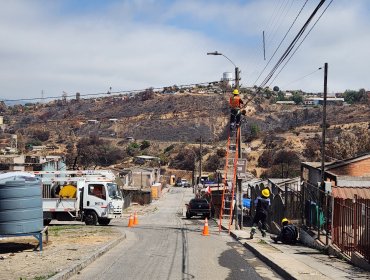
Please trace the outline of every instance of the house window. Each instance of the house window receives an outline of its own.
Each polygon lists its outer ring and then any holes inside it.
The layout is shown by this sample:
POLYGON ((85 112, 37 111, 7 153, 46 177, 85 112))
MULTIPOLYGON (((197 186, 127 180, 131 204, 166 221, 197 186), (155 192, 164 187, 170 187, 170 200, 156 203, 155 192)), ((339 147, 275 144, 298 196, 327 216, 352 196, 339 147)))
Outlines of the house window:
POLYGON ((88 190, 88 194, 102 199, 105 200, 106 200, 106 194, 104 185, 100 184, 89 184, 88 190))

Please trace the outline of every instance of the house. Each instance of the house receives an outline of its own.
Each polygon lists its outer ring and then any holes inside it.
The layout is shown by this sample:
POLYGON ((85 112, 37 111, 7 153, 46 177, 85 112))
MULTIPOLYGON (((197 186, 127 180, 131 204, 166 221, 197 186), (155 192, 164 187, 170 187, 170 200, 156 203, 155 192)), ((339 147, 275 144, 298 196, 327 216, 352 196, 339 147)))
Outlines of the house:
POLYGON ((66 170, 66 165, 63 157, 59 156, 42 156, 34 155, 30 156, 20 155, 0 155, 0 170, 7 171, 47 171, 66 170))
POLYGON ((367 154, 344 160, 330 163, 325 163, 324 180, 324 184, 320 185, 321 179, 321 163, 313 163, 303 162, 301 165, 301 177, 303 181, 303 190, 302 194, 305 199, 304 217, 306 224, 320 230, 325 228, 326 231, 331 233, 332 241, 340 250, 344 254, 351 258, 351 262, 356 262, 359 253, 366 261, 370 263, 370 160, 370 154, 367 154))
MULTIPOLYGON (((322 105, 324 100, 324 98, 322 97, 308 97, 303 100, 304 105, 322 105)), ((343 105, 344 102, 344 98, 328 97, 327 97, 326 101, 327 105, 343 105)))
POLYGON ((151 187, 154 183, 158 183, 160 179, 160 169, 158 168, 140 168, 136 167, 131 169, 132 175, 132 179, 131 186, 134 187, 141 188, 139 189, 147 188, 151 187))
POLYGON ((276 104, 285 105, 295 105, 295 102, 293 101, 276 101, 276 104))

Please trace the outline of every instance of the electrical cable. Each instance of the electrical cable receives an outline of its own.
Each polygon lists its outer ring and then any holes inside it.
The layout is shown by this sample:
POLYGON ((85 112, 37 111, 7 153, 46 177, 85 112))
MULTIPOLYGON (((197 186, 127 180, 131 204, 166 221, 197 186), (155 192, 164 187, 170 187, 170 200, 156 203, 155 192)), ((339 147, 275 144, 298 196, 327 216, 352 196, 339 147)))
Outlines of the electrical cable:
MULTIPOLYGON (((286 7, 289 2, 289 0, 284 0, 284 3, 282 2, 273 21, 271 23, 271 32, 268 33, 265 39, 266 39, 266 42, 270 42, 272 37, 277 30, 276 31, 276 27, 281 19, 283 14, 286 7)), ((264 31, 268 31, 268 28, 267 30, 264 31)))
POLYGON ((333 1, 334 0, 331 0, 327 6, 320 15, 316 21, 305 36, 304 37, 292 54, 291 54, 289 58, 285 63, 281 69, 279 71, 272 81, 270 82, 269 87, 273 83, 282 71, 286 66, 287 64, 291 59, 297 51, 302 44, 303 42, 307 37, 318 22, 329 7, 333 1))
MULTIPOLYGON (((143 89, 126 90, 116 91, 112 91, 96 93, 84 94, 80 94, 80 97, 87 96, 91 96, 117 94, 123 94, 138 93, 143 92, 149 89, 156 90, 163 90, 166 88, 170 88, 174 86, 165 86, 163 87, 159 87, 155 88, 151 87, 143 89)), ((65 97, 75 97, 76 95, 74 94, 72 95, 64 95, 58 96, 40 97, 29 98, 11 99, 0 99, 0 101, 7 102, 28 101, 38 100, 53 99, 57 99, 65 97)), ((177 88, 182 89, 193 86, 202 85, 208 85, 212 84, 215 85, 221 83, 220 81, 213 81, 209 82, 204 82, 188 84, 179 85, 175 85, 177 88)))
POLYGON ((307 20, 296 36, 283 54, 270 72, 260 85, 260 88, 263 88, 267 84, 279 67, 288 56, 294 47, 295 45, 301 37, 309 24, 317 12, 323 4, 324 4, 325 0, 321 0, 320 2, 307 20))
MULTIPOLYGON (((271 32, 268 31, 271 31, 267 28, 263 31, 265 31, 265 50, 267 53, 268 45, 271 41, 271 37, 274 37, 277 31, 277 28, 274 32, 272 28, 271 32), (274 35, 271 35, 272 34, 274 35)), ((274 28, 274 23, 280 11, 280 10, 283 6, 283 2, 281 2, 280 8, 274 11, 278 12, 276 14, 276 16, 274 12, 275 17, 274 18, 271 23, 274 28)), ((261 65, 265 63, 265 60, 263 60, 258 63, 257 67, 254 68, 259 69, 260 69, 261 65)), ((280 18, 280 16, 275 25, 279 22, 280 18)), ((284 11, 284 7, 281 12, 283 13, 284 11)), ((288 2, 284 2, 286 3, 285 5, 285 7, 288 2)), ((267 25, 269 28, 270 23, 267 25)), ((258 55, 253 56, 256 57, 258 57, 258 55)), ((271 21, 271 18, 270 19, 271 21)))
POLYGON ((259 75, 253 84, 256 84, 258 80, 261 76, 273 58, 279 49, 285 39, 295 23, 306 5, 308 1, 309 0, 306 0, 293 21, 288 30, 285 34, 284 36, 275 50, 273 54, 263 69, 260 73, 259 75))
MULTIPOLYGON (((317 72, 323 68, 321 67, 315 70, 316 71, 310 72, 310 73, 303 76, 297 79, 282 86, 282 88, 284 88, 289 85, 297 82, 317 72)), ((274 79, 273 82, 275 79, 274 77, 274 79)))
POLYGON ((273 43, 278 31, 280 28, 283 22, 283 19, 287 17, 287 15, 289 12, 292 6, 293 2, 293 0, 292 0, 287 10, 286 7, 287 6, 289 2, 287 2, 287 4, 284 8, 282 12, 286 9, 285 13, 279 20, 276 24, 276 25, 273 32, 271 36, 266 42, 266 46, 273 46, 273 43))

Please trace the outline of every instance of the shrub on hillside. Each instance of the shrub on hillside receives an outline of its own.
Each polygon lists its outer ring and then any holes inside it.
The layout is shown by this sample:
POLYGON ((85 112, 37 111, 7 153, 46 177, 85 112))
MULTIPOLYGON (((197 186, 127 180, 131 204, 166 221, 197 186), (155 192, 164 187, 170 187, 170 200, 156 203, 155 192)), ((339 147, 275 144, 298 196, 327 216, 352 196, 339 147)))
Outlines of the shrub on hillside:
POLYGON ((193 151, 192 150, 184 149, 186 150, 181 150, 169 164, 169 166, 170 168, 186 170, 194 170, 195 166, 195 155, 193 151))
POLYGON ((209 156, 204 165, 204 170, 210 172, 214 172, 218 169, 219 169, 223 161, 217 154, 216 154, 209 156))
POLYGON ((267 168, 272 166, 274 158, 274 151, 269 149, 267 150, 265 150, 261 155, 258 160, 258 166, 260 167, 267 168))

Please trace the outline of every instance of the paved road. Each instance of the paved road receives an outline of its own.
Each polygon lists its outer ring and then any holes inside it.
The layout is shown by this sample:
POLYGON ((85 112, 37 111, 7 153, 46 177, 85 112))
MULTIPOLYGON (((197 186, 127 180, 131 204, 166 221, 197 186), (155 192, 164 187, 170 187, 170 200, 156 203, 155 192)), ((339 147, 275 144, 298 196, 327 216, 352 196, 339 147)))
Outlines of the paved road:
POLYGON ((192 196, 192 189, 172 188, 161 200, 155 202, 157 209, 154 213, 139 218, 139 225, 134 228, 126 228, 126 220, 114 225, 125 231, 127 236, 126 240, 97 260, 71 279, 210 279, 279 279, 277 275, 256 258, 242 246, 225 233, 218 234, 217 224, 210 220, 210 236, 201 236, 204 224, 204 220, 194 218, 190 220, 183 219, 184 204, 189 201, 192 196))

